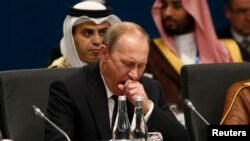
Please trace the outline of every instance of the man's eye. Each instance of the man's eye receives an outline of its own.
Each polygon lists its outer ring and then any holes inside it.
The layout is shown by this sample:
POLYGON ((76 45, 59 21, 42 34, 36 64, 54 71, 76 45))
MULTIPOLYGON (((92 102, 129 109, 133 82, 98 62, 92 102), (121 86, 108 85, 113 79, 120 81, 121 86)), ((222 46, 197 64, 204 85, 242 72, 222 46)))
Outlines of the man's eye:
POLYGON ((145 64, 141 64, 137 67, 142 68, 143 68, 147 65, 145 64))
POLYGON ((250 11, 249 9, 232 9, 233 13, 237 14, 242 15, 246 14, 249 10, 250 11))
POLYGON ((122 63, 128 67, 132 67, 134 64, 130 62, 125 61, 122 63))
POLYGON ((81 33, 85 36, 89 36, 93 34, 93 31, 91 30, 85 30, 81 33))
POLYGON ((177 8, 181 8, 182 6, 181 2, 174 2, 173 5, 173 7, 177 9, 177 8))
POLYGON ((133 66, 133 64, 131 63, 126 63, 126 66, 131 67, 129 66, 133 66))
POLYGON ((99 31, 99 33, 100 35, 104 35, 107 30, 108 29, 103 29, 99 31))
POLYGON ((168 3, 164 1, 162 3, 162 7, 164 8, 168 6, 168 3))

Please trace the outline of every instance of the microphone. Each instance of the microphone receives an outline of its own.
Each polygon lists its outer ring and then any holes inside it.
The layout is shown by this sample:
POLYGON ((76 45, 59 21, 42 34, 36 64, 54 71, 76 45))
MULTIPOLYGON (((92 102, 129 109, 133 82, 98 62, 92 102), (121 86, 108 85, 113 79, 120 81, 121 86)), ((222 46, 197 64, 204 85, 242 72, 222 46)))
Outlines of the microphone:
POLYGON ((66 141, 71 141, 67 134, 61 129, 50 120, 46 117, 44 113, 41 112, 41 111, 37 106, 33 105, 31 106, 35 113, 35 115, 36 115, 44 119, 57 130, 64 136, 66 136, 64 137, 68 140, 66 141))
POLYGON ((206 125, 210 125, 210 123, 197 111, 190 100, 186 99, 184 99, 184 102, 188 108, 195 112, 206 124, 206 125))

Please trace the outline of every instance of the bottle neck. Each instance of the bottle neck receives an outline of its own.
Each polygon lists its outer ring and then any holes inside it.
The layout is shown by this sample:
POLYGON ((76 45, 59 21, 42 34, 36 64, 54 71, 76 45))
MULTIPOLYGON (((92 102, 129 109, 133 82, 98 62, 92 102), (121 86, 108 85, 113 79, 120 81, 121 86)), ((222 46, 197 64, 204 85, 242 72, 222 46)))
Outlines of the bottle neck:
POLYGON ((118 103, 118 112, 127 112, 127 108, 126 101, 124 100, 120 100, 118 103))
POLYGON ((136 101, 135 103, 135 107, 142 107, 142 101, 136 101))

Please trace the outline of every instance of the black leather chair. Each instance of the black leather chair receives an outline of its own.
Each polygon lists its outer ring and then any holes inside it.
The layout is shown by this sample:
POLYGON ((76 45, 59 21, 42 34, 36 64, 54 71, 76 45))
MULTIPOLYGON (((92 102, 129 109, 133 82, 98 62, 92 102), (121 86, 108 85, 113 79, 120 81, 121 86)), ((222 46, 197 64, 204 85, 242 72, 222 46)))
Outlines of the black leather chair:
POLYGON ((44 120, 35 115, 31 105, 36 105, 45 113, 49 94, 49 87, 52 82, 53 81, 64 75, 67 75, 76 70, 72 68, 68 69, 52 69, 42 68, 40 69, 14 70, 10 71, 4 71, 0 72, 0 125, 2 133, 3 138, 13 139, 15 141, 44 141, 44 120))
MULTIPOLYGON (((197 111, 211 124, 219 124, 223 111, 225 99, 226 91, 234 82, 242 80, 249 79, 250 77, 250 63, 223 63, 219 64, 207 64, 187 65, 183 66, 181 70, 181 91, 183 99, 189 99, 193 104, 197 111)), ((184 108, 184 115, 187 129, 190 135, 190 141, 207 141, 207 125, 192 111, 188 108, 184 108)))

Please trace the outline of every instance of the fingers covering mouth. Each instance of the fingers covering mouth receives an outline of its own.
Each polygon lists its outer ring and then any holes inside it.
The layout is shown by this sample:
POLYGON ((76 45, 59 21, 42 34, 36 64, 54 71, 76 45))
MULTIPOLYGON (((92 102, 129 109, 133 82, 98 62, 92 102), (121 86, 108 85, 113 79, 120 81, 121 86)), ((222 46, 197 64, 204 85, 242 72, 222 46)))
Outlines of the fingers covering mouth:
POLYGON ((124 85, 126 81, 122 81, 120 84, 124 85))

